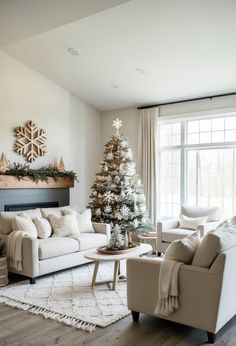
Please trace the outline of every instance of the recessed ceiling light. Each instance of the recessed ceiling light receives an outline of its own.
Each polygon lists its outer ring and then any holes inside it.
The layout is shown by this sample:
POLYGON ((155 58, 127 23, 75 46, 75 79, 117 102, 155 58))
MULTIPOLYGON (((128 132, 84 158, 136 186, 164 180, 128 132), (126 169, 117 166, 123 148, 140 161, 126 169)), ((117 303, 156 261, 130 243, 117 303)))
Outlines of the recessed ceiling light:
POLYGON ((145 74, 147 72, 144 68, 138 67, 140 68, 136 68, 136 72, 143 74, 145 74))
POLYGON ((80 53, 79 49, 75 48, 71 48, 73 47, 69 48, 68 47, 68 52, 72 55, 78 56, 80 53))
POLYGON ((115 89, 118 89, 119 87, 119 85, 111 83, 110 86, 111 87, 115 89))

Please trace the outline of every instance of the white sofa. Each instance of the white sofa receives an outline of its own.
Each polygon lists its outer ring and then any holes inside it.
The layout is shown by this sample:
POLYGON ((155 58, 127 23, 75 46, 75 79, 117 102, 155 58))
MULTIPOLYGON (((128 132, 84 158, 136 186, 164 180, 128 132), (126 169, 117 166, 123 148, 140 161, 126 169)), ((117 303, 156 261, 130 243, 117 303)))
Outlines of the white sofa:
MULTIPOLYGON (((8 268, 9 272, 16 273, 28 277, 31 283, 35 283, 36 278, 45 274, 61 270, 89 262, 91 261, 84 258, 84 254, 91 252, 91 250, 97 247, 106 245, 108 243, 110 236, 110 226, 106 224, 92 223, 94 231, 88 233, 84 232, 77 235, 62 237, 50 237, 45 239, 41 239, 28 237, 24 237, 22 243, 22 257, 23 255, 22 264, 23 270, 19 271, 10 267, 8 268)), ((7 215, 4 213, 0 213, 0 239, 6 241, 8 236, 11 231, 12 230, 3 228, 1 222, 1 218, 2 214, 7 215)), ((9 220, 20 212, 8 212, 9 220)), ((34 211, 31 211, 30 215, 34 215, 34 211)))
MULTIPOLYGON (((235 267, 236 259, 236 244, 227 250, 219 254, 209 268, 205 268, 191 265, 182 265, 179 274, 179 308, 168 316, 155 316, 168 320, 194 327, 208 332, 208 338, 210 343, 214 343, 216 333, 236 314, 236 301, 235 297, 236 275, 235 267)), ((139 312, 154 316, 154 311, 157 303, 157 299, 159 280, 159 275, 161 260, 160 258, 136 258, 127 260, 127 279, 128 307, 132 312, 134 322, 139 320, 139 312)))
MULTIPOLYGON (((192 233, 193 231, 192 229, 180 228, 180 222, 179 218, 171 218, 167 219, 158 221, 157 226, 157 251, 158 255, 165 252, 170 243, 175 240, 184 238, 192 233)), ((206 216, 208 217, 207 223, 198 226, 197 230, 202 238, 205 233, 217 227, 221 220, 221 212, 220 208, 216 207, 209 208, 194 206, 181 206, 180 218, 182 214, 190 218, 194 218, 206 216)))

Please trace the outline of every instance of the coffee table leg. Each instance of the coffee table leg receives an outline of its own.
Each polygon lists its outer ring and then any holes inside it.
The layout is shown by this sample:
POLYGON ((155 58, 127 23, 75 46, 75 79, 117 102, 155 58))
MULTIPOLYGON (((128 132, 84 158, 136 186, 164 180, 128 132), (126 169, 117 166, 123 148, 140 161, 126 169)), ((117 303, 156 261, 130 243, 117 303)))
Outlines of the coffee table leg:
POLYGON ((97 274, 100 261, 95 261, 95 265, 93 275, 92 282, 91 286, 93 287, 95 285, 96 281, 97 274))
POLYGON ((114 264, 114 274, 113 279, 112 290, 115 291, 116 289, 117 281, 118 277, 118 273, 120 264, 120 261, 115 261, 114 264))

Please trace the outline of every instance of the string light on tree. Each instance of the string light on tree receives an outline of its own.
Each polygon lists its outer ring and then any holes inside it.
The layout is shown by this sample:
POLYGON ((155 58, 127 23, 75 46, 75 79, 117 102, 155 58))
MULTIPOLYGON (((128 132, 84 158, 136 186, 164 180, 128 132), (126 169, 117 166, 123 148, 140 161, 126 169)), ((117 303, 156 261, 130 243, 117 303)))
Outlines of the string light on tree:
POLYGON ((122 125, 122 121, 117 118, 113 122, 113 126, 116 131, 105 146, 104 157, 101 163, 101 170, 98 174, 92 187, 89 206, 92 211, 92 218, 94 222, 103 222, 108 223, 114 226, 118 225, 122 233, 129 232, 146 232, 154 228, 150 223, 145 203, 145 198, 143 190, 143 186, 140 178, 136 173, 132 152, 128 141, 123 134, 119 134, 119 130, 122 125))

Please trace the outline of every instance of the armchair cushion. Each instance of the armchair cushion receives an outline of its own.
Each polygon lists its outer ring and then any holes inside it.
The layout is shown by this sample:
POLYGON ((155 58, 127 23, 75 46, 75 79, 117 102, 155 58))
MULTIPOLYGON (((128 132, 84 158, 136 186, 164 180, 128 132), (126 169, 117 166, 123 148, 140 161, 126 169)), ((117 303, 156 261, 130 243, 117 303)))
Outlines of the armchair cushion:
POLYGON ((211 208, 195 206, 182 206, 181 209, 181 215, 183 215, 193 218, 199 217, 206 216, 208 217, 207 221, 209 222, 214 221, 220 221, 221 219, 221 212, 219 207, 211 207, 211 208))
POLYGON ((162 241, 169 243, 170 243, 175 240, 180 239, 182 239, 186 237, 187 236, 191 235, 193 232, 193 230, 189 230, 181 228, 174 228, 172 229, 163 231, 162 234, 162 241))
POLYGON ((200 225, 204 225, 207 221, 208 217, 207 216, 192 218, 188 217, 184 215, 180 215, 180 226, 178 227, 186 229, 197 230, 197 227, 200 225))

